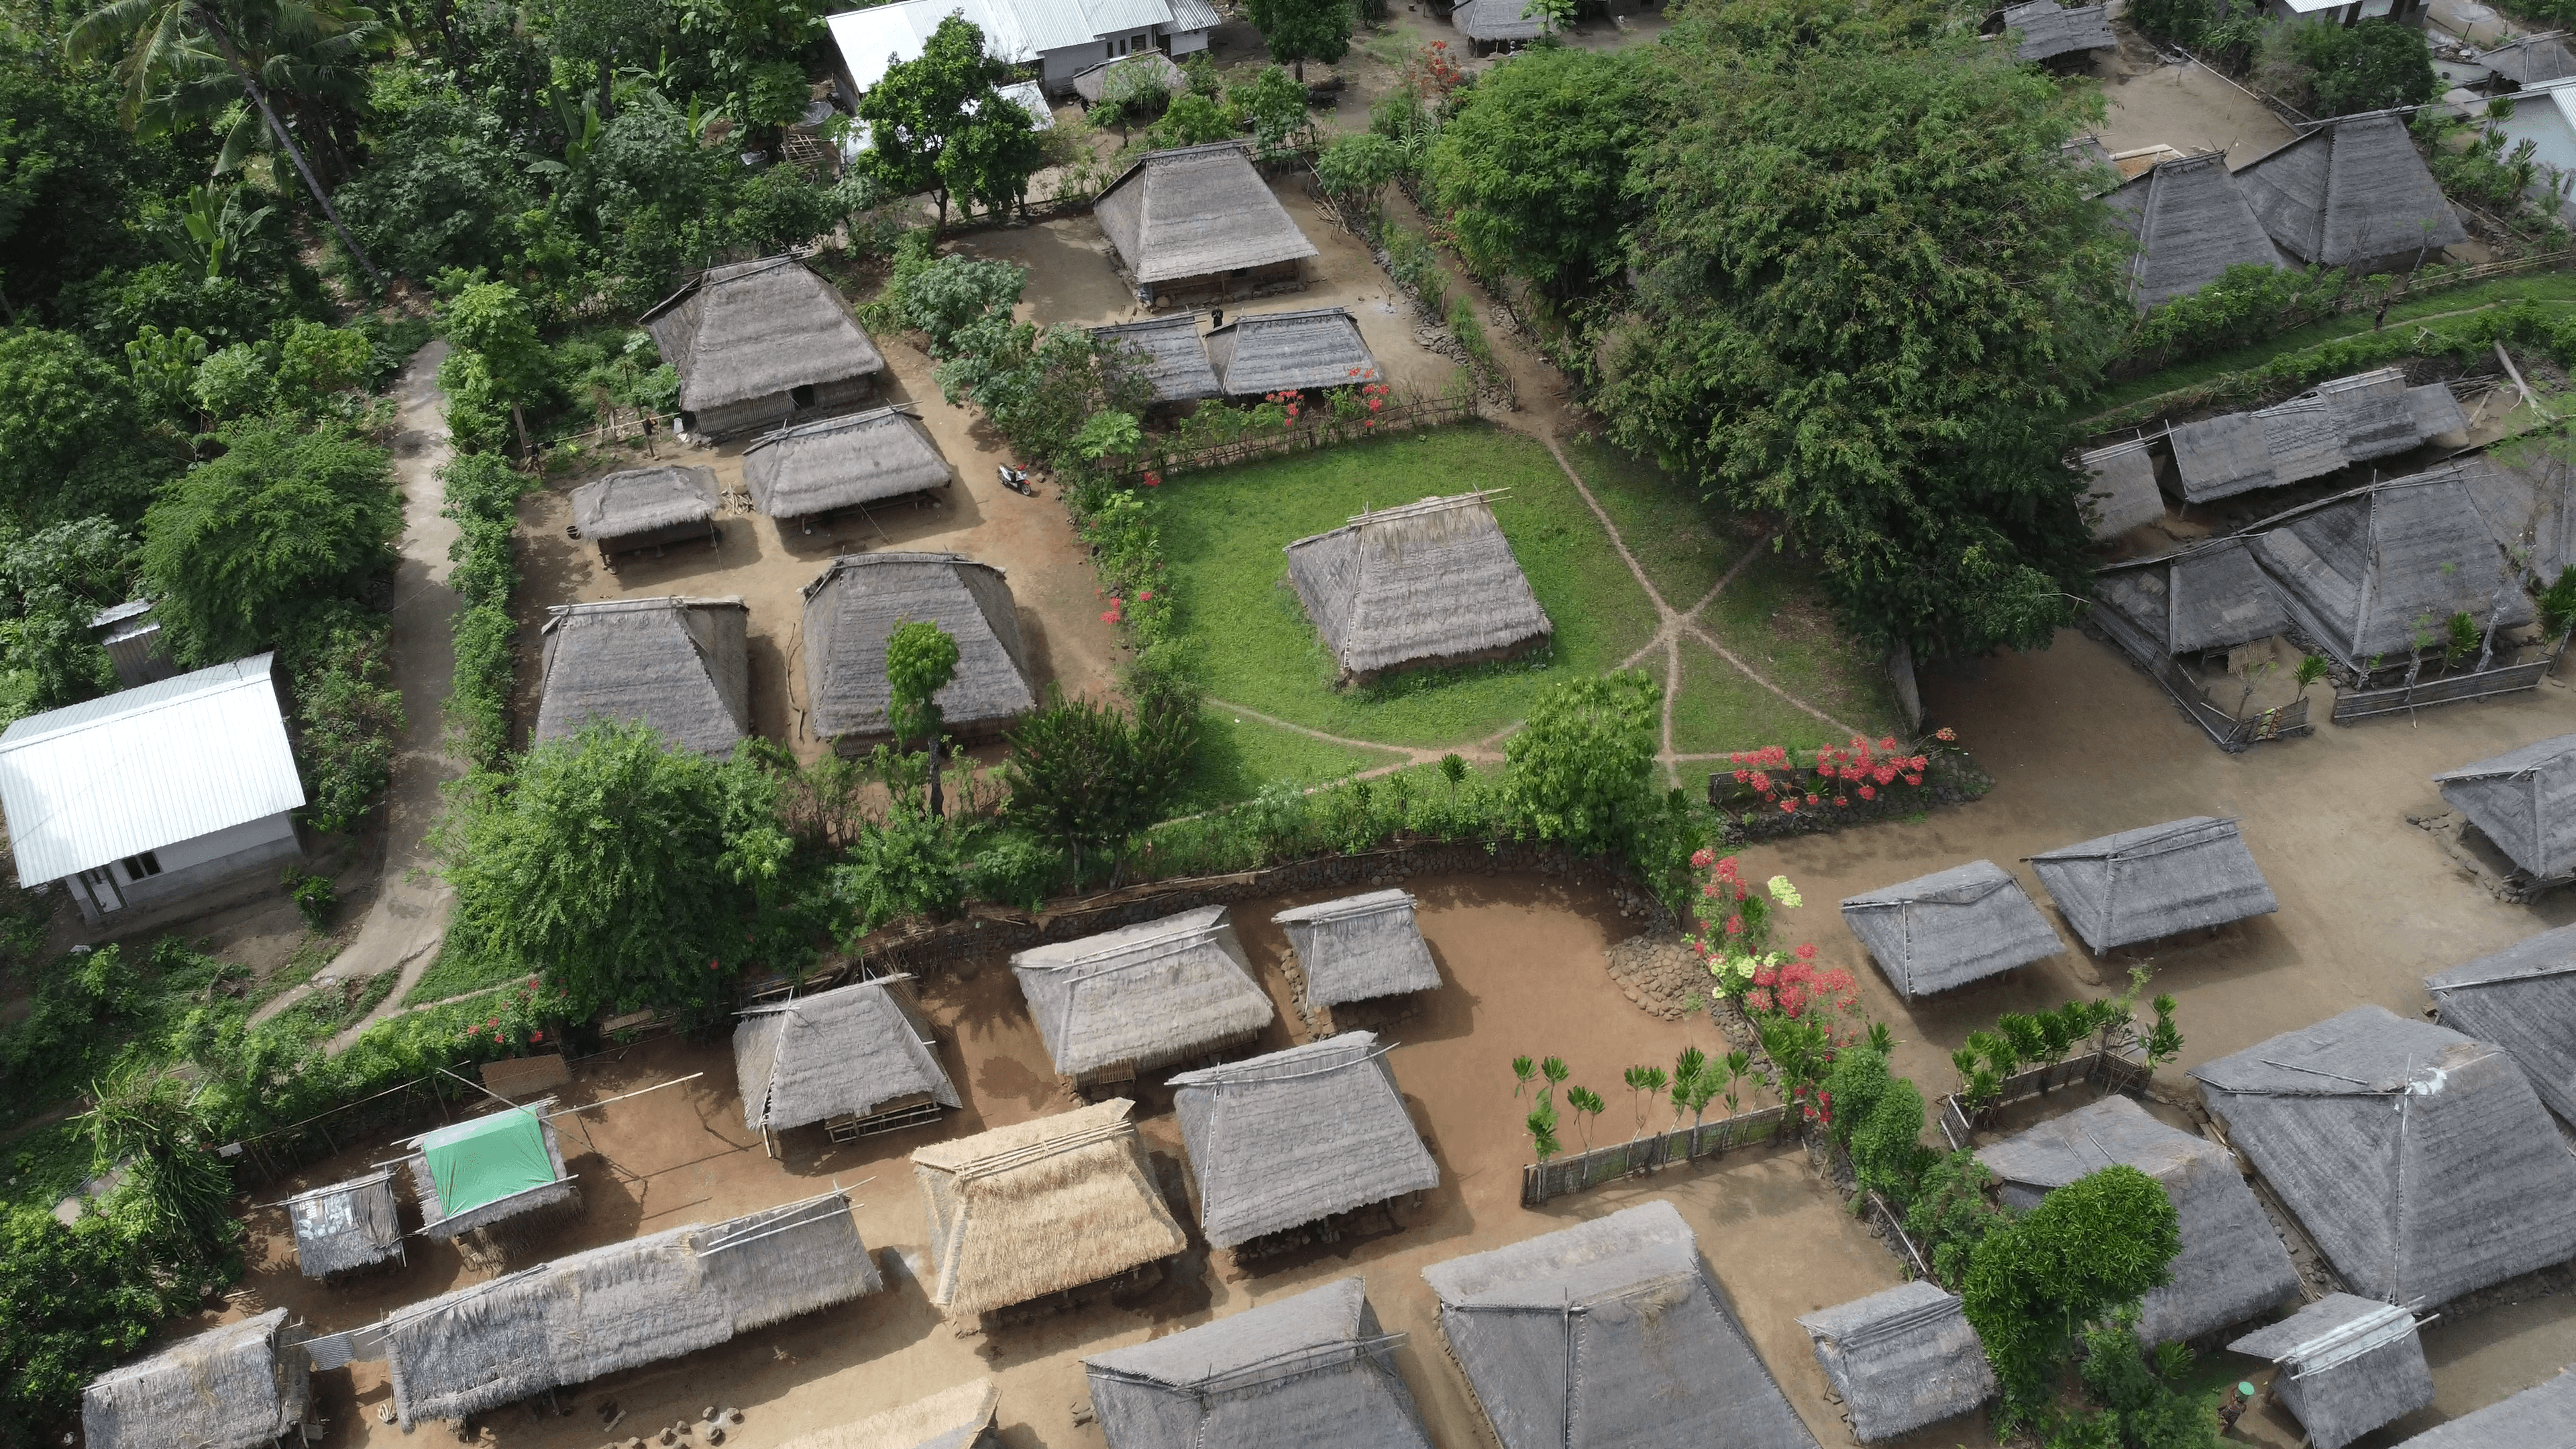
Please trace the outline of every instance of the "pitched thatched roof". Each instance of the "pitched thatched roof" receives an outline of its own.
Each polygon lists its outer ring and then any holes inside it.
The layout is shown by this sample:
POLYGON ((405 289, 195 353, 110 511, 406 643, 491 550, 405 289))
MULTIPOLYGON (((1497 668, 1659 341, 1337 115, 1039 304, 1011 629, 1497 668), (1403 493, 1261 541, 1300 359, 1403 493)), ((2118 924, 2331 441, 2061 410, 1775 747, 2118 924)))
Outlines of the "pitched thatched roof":
POLYGON ((1332 1005, 1440 987, 1439 971, 1415 919, 1415 898, 1399 887, 1283 910, 1271 919, 1285 931, 1305 979, 1305 998, 1312 1004, 1332 1005))
POLYGON ((788 518, 816 515, 945 486, 955 473, 915 413, 903 406, 890 406, 775 430, 746 447, 743 457, 743 477, 755 509, 768 516, 788 518))
POLYGON ((2089 474, 2087 501, 2095 539, 2112 539, 2137 527, 2160 520, 2165 512, 2149 441, 2141 440, 2081 453, 2077 464, 2089 474))
MULTIPOLYGON (((1188 77, 1181 67, 1159 50, 1149 50, 1102 62, 1075 73, 1069 81, 1073 89, 1085 104, 1100 104, 1107 92, 1112 72, 1130 69, 1142 72, 1146 81, 1160 84, 1167 93, 1179 96, 1191 87, 1188 77)), ((1134 84, 1122 78, 1121 84, 1134 84)))
POLYGON ((2349 465, 2405 451, 2438 434, 2463 431, 2467 421, 2442 384, 2408 388, 2402 370, 2393 367, 2331 380, 2273 407, 2195 421, 2170 431, 2178 481, 2188 502, 2212 501, 2254 490, 2326 476, 2349 465))
POLYGON ((1519 41, 1533 39, 1545 32, 1545 23, 1531 12, 1525 0, 1458 0, 1450 16, 1455 27, 1472 40, 1483 42, 1519 41))
POLYGON ((1439 1298, 1439 1326, 1504 1449, 1660 1444, 1725 1444, 1731 1449, 1815 1449, 1815 1441, 1749 1343, 1702 1266, 1693 1234, 1670 1203, 1656 1200, 1510 1246, 1434 1264, 1422 1274, 1439 1298))
POLYGON ((2515 448, 2510 451, 2496 450, 2457 460, 2460 476, 2491 536, 2521 567, 2545 582, 2554 582, 2564 568, 2576 564, 2576 508, 2571 508, 2571 480, 2568 468, 2544 450, 2515 448))
POLYGON ((2343 1293, 2332 1293, 2275 1324, 2228 1344, 2230 1351, 2267 1359, 2285 1368, 2274 1380, 2275 1393, 2299 1420, 2313 1449, 2337 1449, 2366 1433, 2432 1403, 2435 1391, 2413 1315, 2403 1308, 2343 1293))
POLYGON ((680 405, 685 411, 719 407, 786 393, 795 388, 868 377, 884 369, 884 359, 835 288, 806 268, 795 256, 781 256, 710 268, 640 319, 680 378, 680 405))
POLYGON ((2423 247, 2428 257, 2466 238, 2466 232, 2410 139, 2402 113, 2379 112, 2328 120, 2298 138, 2238 169, 2234 176, 2257 215, 2282 250, 2302 263, 2338 266, 2393 257, 2410 259, 2423 247))
POLYGON ((1218 1445, 1260 1446, 1264 1449, 1431 1449, 1428 1437, 1392 1354, 1403 1336, 1384 1333, 1356 1275, 1164 1337, 1085 1358, 1092 1405, 1112 1449, 1198 1449, 1218 1445))
POLYGON ((2457 468, 2445 468, 2366 486, 2268 519, 2246 531, 2258 537, 2260 563, 2276 580, 2289 617, 2349 669, 2375 656, 2403 660, 2412 652, 2419 629, 2438 633, 2452 613, 2467 612, 2484 628, 2508 629, 2532 621, 2533 609, 2505 566, 2457 468))
POLYGON ((1090 329, 1092 335, 1114 346, 1131 349, 1142 356, 1131 359, 1139 374, 1152 384, 1154 402, 1183 403, 1221 396, 1222 389, 1199 331, 1198 313, 1180 313, 1090 329))
POLYGON ((2209 1107, 2354 1291, 2388 1301, 2439 1304, 2495 1282, 2576 1256, 2576 1165, 2522 1072, 2499 1049, 2438 1026, 2365 1005, 2192 1070, 2209 1107))
POLYGON ((2429 440, 2448 434, 2465 435, 2469 427, 2467 416, 2448 384, 2436 382, 2410 387, 2407 391, 2408 404, 2420 439, 2429 440))
POLYGON ((2094 952, 2273 912, 2279 904, 2241 838, 2236 820, 2203 816, 2120 832, 2030 857, 2034 870, 2072 928, 2094 952))
POLYGON ((346 1181, 310 1190, 287 1199, 286 1207, 295 1239, 298 1266, 303 1275, 318 1279, 337 1272, 377 1262, 403 1254, 403 1238, 390 1170, 380 1170, 346 1181))
POLYGON ((2173 429, 2168 437, 2186 502, 2207 502, 2283 482, 2276 477, 2262 419, 2254 413, 2232 413, 2188 423, 2173 429))
POLYGON ((311 1402, 309 1358, 295 1346, 303 1334, 288 1325, 286 1309, 280 1308, 197 1334, 147 1358, 114 1369, 87 1385, 82 1396, 82 1430, 90 1449, 246 1449, 268 1445, 302 1421, 311 1402))
POLYGON ((1391 1067, 1374 1034, 1363 1030, 1216 1067, 1174 1075, 1175 1107, 1199 1193, 1202 1228, 1212 1246, 1230 1249, 1251 1240, 1439 1184, 1440 1170, 1411 1122, 1391 1067))
POLYGON ((705 467, 662 465, 611 473, 575 489, 570 502, 578 537, 611 545, 619 539, 714 518, 720 504, 714 471, 705 467))
POLYGON ((1286 544, 1290 579, 1330 652, 1349 676, 1370 676, 1386 670, 1488 656, 1517 649, 1552 633, 1552 622, 1535 597, 1483 492, 1433 498, 1355 517, 1342 528, 1286 544))
POLYGON ((572 737, 593 720, 641 722, 654 728, 671 747, 725 757, 751 732, 748 685, 747 607, 739 597, 703 599, 671 596, 551 606, 543 630, 540 702, 534 737, 539 743, 572 737))
POLYGON ((2256 562, 2254 542, 2241 536, 2214 540, 2164 557, 2108 566, 2096 571, 2095 598, 2152 653, 2172 655, 2232 647, 2277 634, 2287 626, 2287 618, 2272 581, 2256 562))
POLYGON ((2280 267, 2280 253, 2234 182, 2222 151, 2162 161, 2110 193, 2107 199, 2116 217, 2138 243, 2129 281, 2134 299, 2142 310, 2194 292, 2219 279, 2229 267, 2248 264, 2280 267))
POLYGON ((999 1391, 992 1379, 972 1380, 914 1402, 844 1425, 799 1436, 786 1442, 778 1449, 977 1449, 991 1442, 988 1435, 998 1405, 999 1391))
POLYGON ((933 697, 950 731, 1005 722, 1035 707, 1036 699, 1012 594, 1002 570, 952 553, 883 552, 840 556, 803 590, 806 693, 812 728, 827 737, 886 733, 891 692, 885 673, 886 642, 900 621, 933 621, 956 639, 960 656, 952 681, 933 697))
POLYGON ((2114 47, 2119 43, 2110 28, 2104 6, 2062 7, 2054 0, 2031 0, 2006 7, 2002 13, 2003 29, 2019 37, 2014 53, 2021 62, 2038 62, 2067 54, 2114 47))
POLYGON ((927 1028, 890 979, 880 978, 746 1011, 734 1035, 734 1049, 746 1126, 754 1131, 786 1129, 846 1114, 865 1117, 902 1100, 926 1096, 947 1108, 960 1107, 959 1096, 941 1064, 927 1028))
POLYGON ((2403 368, 2389 367, 2323 382, 2314 391, 2326 401, 2341 442, 2342 456, 2347 463, 2361 462, 2413 449, 2424 437, 2414 404, 2415 390, 2408 388, 2403 368))
POLYGON ((1129 1062, 1142 1069, 1181 1060, 1219 1044, 1248 1037, 1270 1023, 1276 1012, 1256 981, 1224 907, 1214 905, 1071 941, 1034 947, 1014 954, 1010 961, 1058 1072, 1072 1077, 1129 1062))
POLYGON ((2539 879, 2550 880, 2576 873, 2576 733, 2536 742, 2432 777, 2445 800, 2475 823, 2515 864, 2539 879))
POLYGON ((543 1115, 551 1098, 460 1122, 414 1138, 404 1144, 413 1154, 404 1160, 423 1213, 423 1235, 443 1239, 569 1199, 576 1189, 566 1171, 555 1131, 543 1115))
POLYGON ((1182 1251, 1188 1239, 1164 1202, 1131 1121, 1132 1102, 1116 1100, 918 1149, 911 1157, 929 1208, 930 1301, 957 1314, 980 1313, 1092 1283, 1182 1251))
POLYGON ((2334 473, 2351 461, 2346 452, 2338 412, 2320 392, 2314 390, 2252 414, 2261 427, 2273 482, 2284 485, 2334 473))
POLYGON ((2396 1449, 2559 1449, 2565 1442, 2564 1426, 2576 1417, 2576 1365, 2572 1365, 2541 1384, 2403 1441, 2396 1449))
POLYGON ((2145 1294, 2138 1333, 2145 1342, 2186 1341, 2260 1316, 2299 1293, 2299 1279, 2286 1249, 2224 1147, 2159 1121, 2126 1096, 2110 1096, 1977 1152, 1978 1159, 1999 1178, 2004 1203, 2026 1211, 2054 1189, 2111 1165, 2131 1166, 2160 1182, 2178 1212, 2181 1248, 2170 1264, 2170 1282, 2145 1294))
POLYGON ((1383 375, 1352 314, 1342 307, 1243 315, 1205 334, 1204 346, 1226 396, 1251 397, 1282 391, 1353 386, 1378 379, 1383 375))
POLYGON ((2540 1099, 2572 1126, 2576 1126, 2576 925, 2537 933, 2513 946, 2427 978, 2426 988, 2439 1008, 2442 1024, 2504 1049, 2525 1074, 2540 1099))
POLYGON ((1811 1337, 1816 1357, 1850 1413, 1854 1437, 1865 1443, 1891 1438, 1972 1411, 1995 1393, 1998 1386, 1977 1334, 1965 1318, 1960 1299, 1933 1284, 1917 1280, 1797 1319, 1811 1337))
POLYGON ((1840 907, 1847 926, 1860 939, 1889 983, 1907 1000, 1974 982, 2061 952, 2061 942, 2009 872, 1989 860, 1980 860, 1844 899, 1840 907))
POLYGON ((2477 54, 2476 62, 2502 78, 2521 86, 2576 76, 2576 54, 2571 54, 2558 33, 2517 37, 2477 54))
POLYGON ((1098 195, 1093 212, 1127 270, 1143 285, 1209 276, 1319 255, 1257 173, 1242 142, 1226 141, 1150 153, 1136 162, 1098 195))

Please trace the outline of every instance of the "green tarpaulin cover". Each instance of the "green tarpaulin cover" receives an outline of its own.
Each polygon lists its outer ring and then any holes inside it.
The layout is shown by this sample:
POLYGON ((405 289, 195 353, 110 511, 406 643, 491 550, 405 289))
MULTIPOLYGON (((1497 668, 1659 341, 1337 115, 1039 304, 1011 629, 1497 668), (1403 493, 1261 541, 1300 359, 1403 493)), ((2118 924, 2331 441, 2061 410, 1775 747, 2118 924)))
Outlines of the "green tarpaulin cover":
POLYGON ((546 1145, 544 1124, 537 1114, 522 1107, 438 1130, 420 1139, 444 1217, 453 1217, 504 1197, 558 1180, 546 1145))

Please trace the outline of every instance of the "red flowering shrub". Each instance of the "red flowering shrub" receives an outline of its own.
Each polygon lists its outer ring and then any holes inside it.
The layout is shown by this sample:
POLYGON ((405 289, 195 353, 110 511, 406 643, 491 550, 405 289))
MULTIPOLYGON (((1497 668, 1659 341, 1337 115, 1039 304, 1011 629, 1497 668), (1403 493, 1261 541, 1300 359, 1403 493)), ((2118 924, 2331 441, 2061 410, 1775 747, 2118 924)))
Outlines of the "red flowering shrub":
MULTIPOLYGON (((1781 745, 1729 754, 1730 776, 1739 789, 1724 805, 1740 813, 1775 806, 1784 814, 1805 807, 1850 810, 1855 795, 1862 802, 1875 802, 1883 792, 1900 783, 1911 790, 1923 787, 1931 756, 1918 750, 1902 753, 1895 737, 1871 740, 1855 734, 1847 745, 1825 747, 1803 762, 1781 745)), ((1932 737, 1942 743, 1956 743, 1956 731, 1945 726, 1932 737)))

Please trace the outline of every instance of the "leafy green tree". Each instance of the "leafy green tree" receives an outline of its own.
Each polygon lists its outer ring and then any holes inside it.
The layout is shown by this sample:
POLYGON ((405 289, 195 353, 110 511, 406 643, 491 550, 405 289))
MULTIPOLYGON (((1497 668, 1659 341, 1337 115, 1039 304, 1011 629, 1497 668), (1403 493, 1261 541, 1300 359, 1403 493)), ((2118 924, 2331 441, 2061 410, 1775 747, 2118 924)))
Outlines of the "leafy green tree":
POLYGON ((1335 138, 1325 146, 1316 159, 1317 174, 1322 186, 1345 206, 1356 209, 1368 218, 1378 215, 1386 186, 1404 174, 1407 161, 1401 148, 1384 136, 1363 132, 1335 138))
POLYGON ((147 436, 147 416, 126 376, 66 333, 21 326, 0 331, 0 512, 27 527, 104 511, 122 520, 137 516, 153 485, 174 469, 176 448, 147 436))
POLYGON ((65 65, 59 47, 15 24, 0 27, 0 323, 70 325, 74 309, 62 300, 63 290, 105 268, 124 268, 149 260, 149 232, 137 224, 151 198, 175 193, 204 170, 178 157, 167 138, 135 138, 119 124, 115 81, 94 67, 65 65))
POLYGON ((958 871, 954 838, 934 814, 917 815, 897 810, 882 825, 866 828, 852 844, 847 861, 833 869, 834 890, 851 909, 851 935, 860 936, 896 919, 912 915, 947 916, 962 902, 963 880, 958 871))
POLYGON ((898 751, 913 737, 925 740, 934 766, 928 772, 928 816, 941 817, 939 760, 943 719, 934 696, 952 681, 961 653, 954 637, 930 620, 902 620, 889 635, 886 650, 886 671, 890 691, 889 724, 898 751))
MULTIPOLYGON (((2292 22, 2288 28, 2288 50, 2305 72, 2322 116, 2334 116, 2423 104, 2441 90, 2421 29, 2377 17, 2348 26, 2326 22, 2292 22)), ((2412 238, 2396 238, 2391 250, 2412 238)))
POLYGON ((1028 272, 1013 262, 975 258, 954 252, 908 268, 899 261, 894 282, 903 322, 925 334, 932 356, 946 358, 958 352, 957 334, 971 323, 991 316, 1006 320, 1023 293, 1028 272))
POLYGON ((185 327, 166 337, 159 328, 146 324, 124 348, 137 401, 166 419, 181 419, 195 413, 194 384, 198 370, 207 355, 207 341, 185 327))
POLYGON ((407 724, 401 698, 390 673, 390 620, 345 607, 309 622, 293 640, 284 660, 292 686, 298 761, 309 791, 306 817, 316 830, 346 832, 364 819, 388 786, 395 738, 407 724))
POLYGON ((1616 849, 1657 803, 1652 786, 1661 696, 1660 688, 1641 671, 1625 671, 1605 677, 1572 679, 1547 688, 1533 703, 1525 726, 1506 743, 1505 789, 1513 806, 1531 821, 1541 839, 1562 841, 1584 850, 1616 849))
POLYGON ((1149 133, 1151 144, 1158 149, 1192 146, 1225 140, 1236 134, 1236 126, 1215 99, 1194 90, 1174 98, 1149 133))
POLYGON ((148 1243, 161 1261, 213 1267, 229 1258, 236 1273, 239 1261, 232 1251, 242 1227, 231 1211, 232 1185, 230 1165, 214 1153, 221 1139, 204 1114, 198 1088, 183 1075, 156 1064, 136 1066, 91 1087, 92 1106, 79 1121, 102 1163, 128 1163, 125 1185, 111 1199, 113 1213, 132 1234, 148 1243))
POLYGON ((264 343, 236 343, 203 357, 196 368, 190 391, 197 408, 208 418, 218 422, 271 412, 276 393, 272 361, 274 346, 264 343))
POLYGON ((1030 178, 1046 163, 1045 147, 1028 111, 1018 103, 997 94, 979 103, 975 113, 941 150, 936 169, 947 192, 959 200, 964 211, 979 207, 994 215, 1024 206, 1030 178))
POLYGON ((1905 1227, 1930 1259, 1934 1278, 1955 1290, 1965 1277, 1977 1245, 1989 1232, 2010 1220, 2010 1215, 1988 1198, 1996 1180, 1971 1151, 1960 1150, 1934 1160, 1918 1175, 1914 1195, 1906 1209, 1905 1227))
POLYGON ((929 191, 937 201, 940 225, 945 225, 951 182, 942 169, 942 155, 954 140, 973 127, 984 106, 1001 106, 998 87, 1009 80, 1009 66, 986 55, 982 30, 958 15, 942 20, 918 59, 895 63, 858 103, 857 116, 868 125, 870 138, 865 163, 883 184, 900 196, 929 191))
POLYGON ((669 0, 548 0, 533 9, 534 23, 558 58, 589 64, 597 80, 597 113, 606 118, 614 115, 614 79, 621 60, 640 60, 657 50, 678 21, 669 0))
POLYGON ((93 638, 88 622, 99 609, 123 601, 128 589, 133 540, 108 519, 90 518, 50 526, 0 549, 0 690, 0 712, 9 718, 79 702, 116 688, 113 663, 93 638))
POLYGON ((2218 14, 2218 7, 2209 0, 2141 0, 2127 12, 2131 21, 2150 37, 2187 46, 2197 46, 2218 14))
POLYGON ((1347 53, 1356 19, 1351 0, 1250 0, 1245 14, 1262 37, 1272 60, 1294 65, 1296 82, 1304 82, 1303 65, 1309 59, 1336 64, 1347 53))
POLYGON ((1068 854, 1078 883, 1085 853, 1119 855, 1131 838, 1158 819, 1177 788, 1195 738, 1196 701, 1166 705, 1150 699, 1135 719, 1112 707, 1082 698, 1067 699, 1058 694, 1011 729, 1003 778, 1009 790, 1005 816, 1068 854))
POLYGON ((1523 18, 1535 18, 1541 22, 1542 34, 1554 36, 1571 27, 1574 21, 1577 7, 1574 0, 1528 0, 1522 12, 1523 18))
MULTIPOLYGON (((451 79, 395 69, 376 86, 370 164, 337 193, 349 226, 397 272, 424 280, 449 267, 501 269, 518 257, 522 221, 542 200, 504 117, 478 103, 451 79)), ((723 159, 699 154, 662 108, 611 124, 614 154, 594 156, 591 168, 608 175, 566 198, 607 222, 620 222, 637 210, 652 210, 665 191, 685 188, 699 162, 723 159), (643 173, 646 190, 629 183, 629 171, 643 173), (670 160, 666 171, 638 153, 670 160)))
POLYGON ((1463 252, 1477 268, 1514 270, 1557 298, 1576 296, 1615 279, 1624 263, 1623 233, 1642 213, 1643 199, 1626 192, 1630 156, 1652 128, 1653 109, 1639 64, 1622 55, 1562 48, 1534 51, 1492 71, 1462 96, 1460 109, 1440 131, 1427 157, 1427 179, 1440 207, 1449 214, 1463 252))
POLYGON ((2161 1184, 2134 1168, 2115 1164, 2055 1189, 2028 1213, 1986 1232, 1973 1251, 1961 1290, 1963 1305, 2004 1388, 2006 1418, 2029 1415, 2045 1402, 2078 1335, 2170 1280, 2169 1263, 2179 1249, 2178 1214, 2161 1184))
POLYGON ((679 32, 701 43, 694 48, 720 88, 743 90, 755 68, 767 62, 798 57, 823 34, 825 13, 836 7, 807 0, 678 0, 679 32))
POLYGON ((1258 149, 1266 153, 1283 150, 1309 125, 1307 95, 1301 79, 1291 77, 1285 67, 1274 65, 1263 68, 1249 87, 1242 88, 1228 99, 1238 101, 1252 124, 1258 149))
MULTIPOLYGON (((508 406, 524 453, 532 458, 534 451, 525 415, 526 406, 543 400, 552 383, 550 361, 523 296, 506 283, 480 282, 464 286, 438 309, 438 320, 456 350, 441 365, 441 385, 446 385, 451 364, 462 374, 478 369, 496 397, 508 406)), ((471 380, 460 378, 460 390, 471 385, 471 380)))
POLYGON ((0 1380, 0 1410, 13 1424, 12 1434, 76 1421, 84 1386, 103 1372, 143 1352, 164 1315, 181 1311, 196 1285, 172 1284, 166 1304, 148 1260, 110 1220, 93 1213, 65 1226, 43 1209, 14 1207, 0 1212, 0 1348, 11 1368, 0 1380))

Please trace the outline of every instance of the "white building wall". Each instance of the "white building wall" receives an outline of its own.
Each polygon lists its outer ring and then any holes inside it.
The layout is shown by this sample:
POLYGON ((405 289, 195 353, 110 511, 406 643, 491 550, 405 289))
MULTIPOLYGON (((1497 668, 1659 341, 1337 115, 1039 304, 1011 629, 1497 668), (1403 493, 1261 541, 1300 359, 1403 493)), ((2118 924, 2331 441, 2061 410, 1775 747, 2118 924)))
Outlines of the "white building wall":
POLYGON ((1204 29, 1166 32, 1167 48, 1170 54, 1179 56, 1206 50, 1210 42, 1210 32, 1204 29))
MULTIPOLYGON (((302 857, 290 812, 283 812, 153 849, 152 854, 161 868, 157 874, 137 875, 123 859, 103 867, 112 878, 114 895, 126 910, 162 904, 233 877, 302 857)), ((86 920, 100 922, 102 906, 117 909, 105 886, 93 887, 74 876, 65 882, 86 920)))

